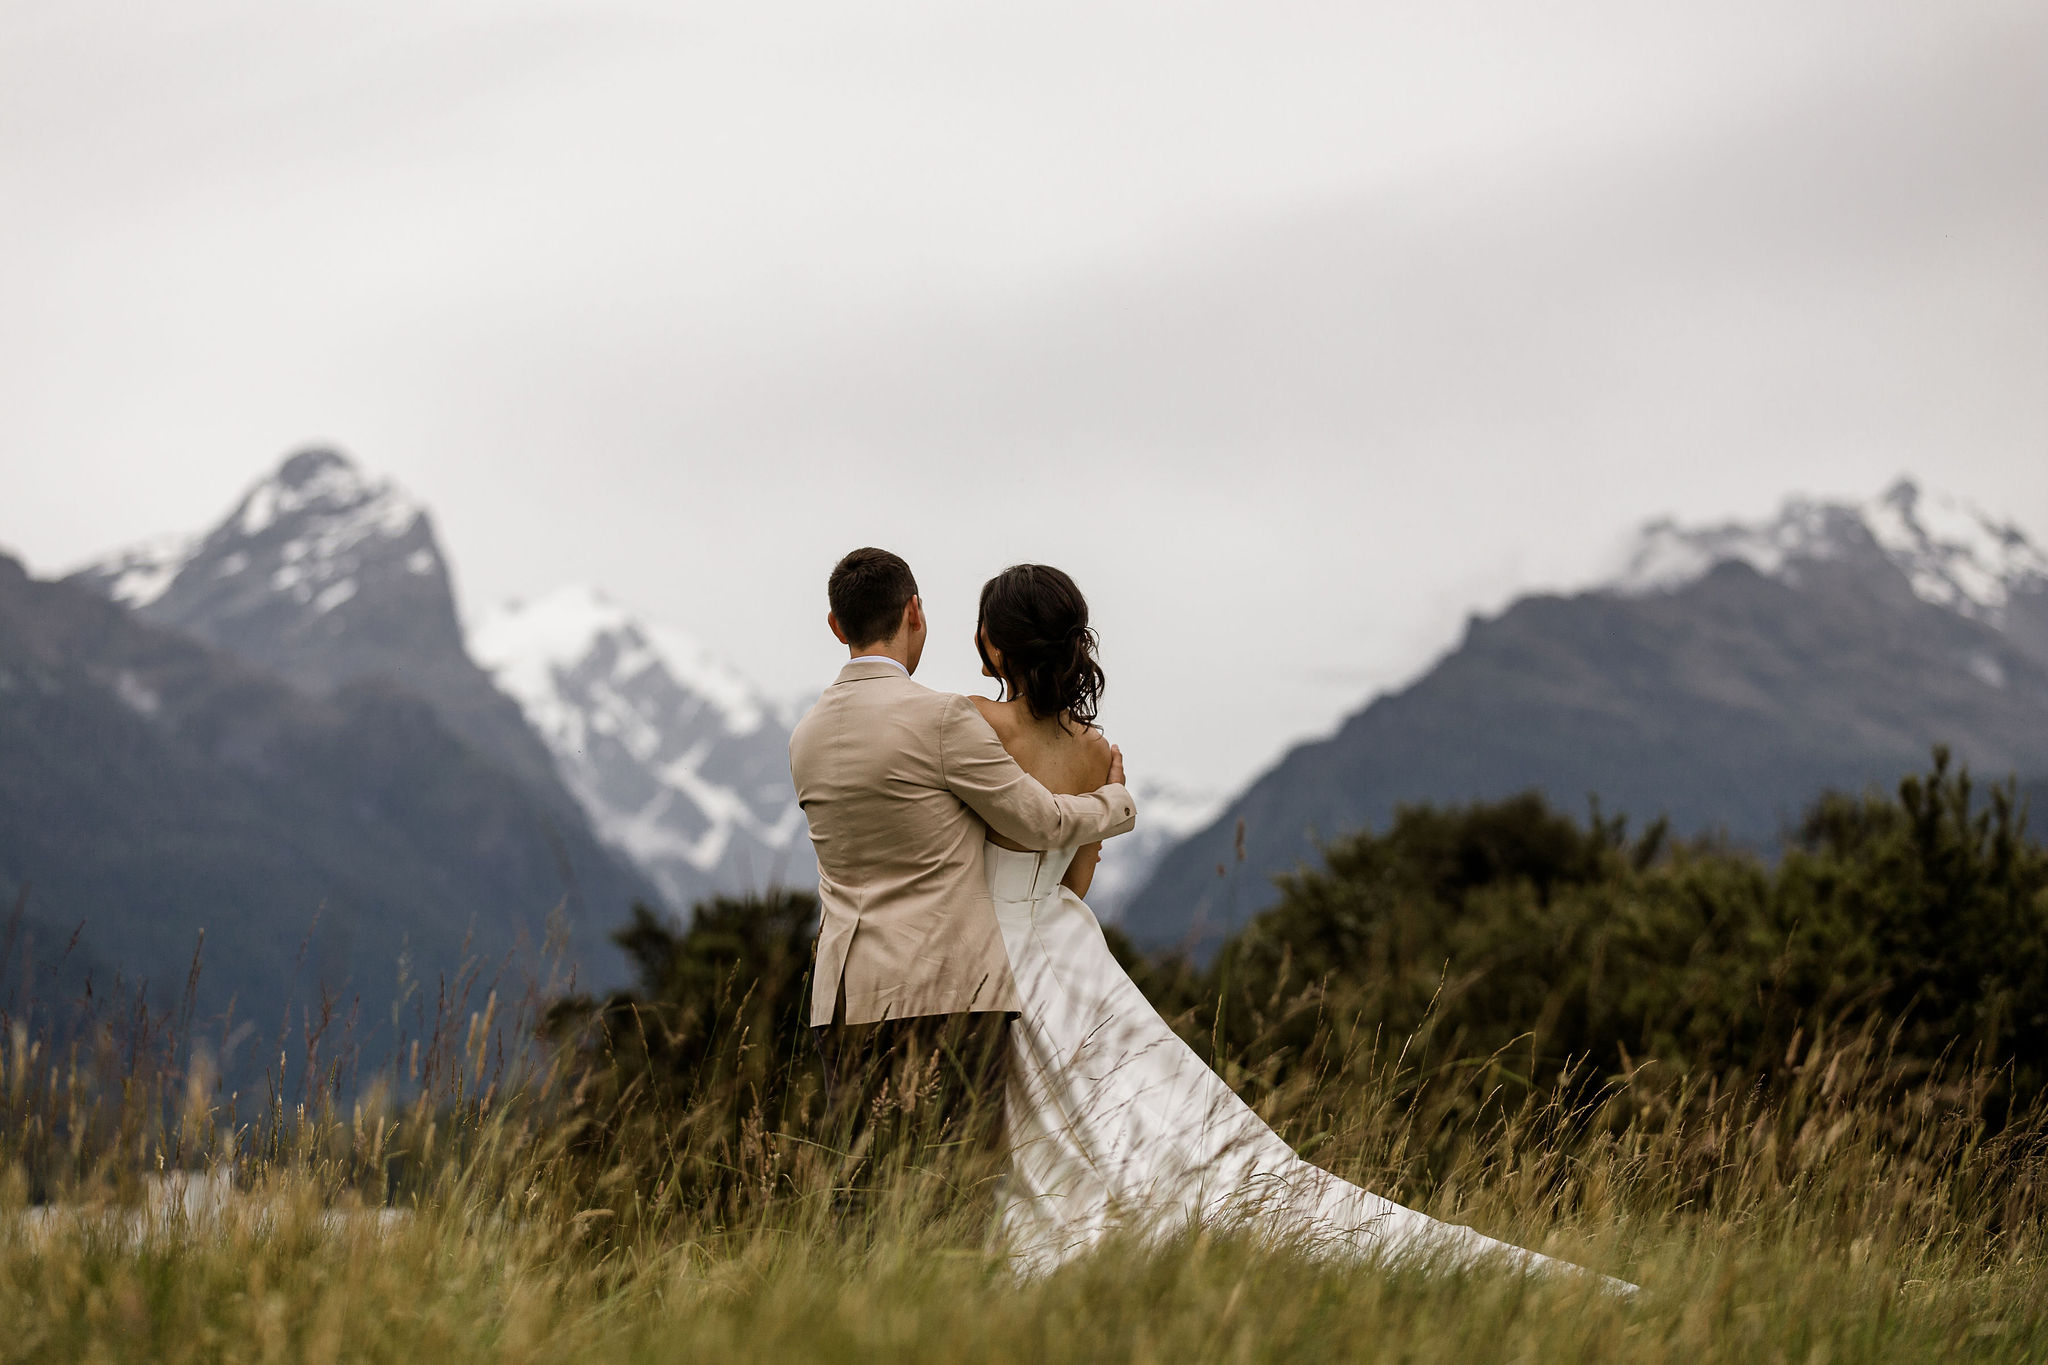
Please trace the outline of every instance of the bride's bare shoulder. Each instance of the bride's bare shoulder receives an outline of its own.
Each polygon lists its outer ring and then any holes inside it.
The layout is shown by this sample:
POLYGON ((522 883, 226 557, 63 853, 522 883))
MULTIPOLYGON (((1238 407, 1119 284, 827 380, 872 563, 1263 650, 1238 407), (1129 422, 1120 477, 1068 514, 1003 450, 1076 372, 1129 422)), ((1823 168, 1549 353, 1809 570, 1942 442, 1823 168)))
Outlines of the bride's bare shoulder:
POLYGON ((1078 739, 1086 766, 1097 775, 1098 785, 1107 779, 1111 761, 1111 743, 1101 728, 1092 724, 1080 727, 1078 739))
POLYGON ((1004 703, 977 695, 968 694, 968 699, 996 733, 1007 744, 1014 729, 1013 717, 1004 703))

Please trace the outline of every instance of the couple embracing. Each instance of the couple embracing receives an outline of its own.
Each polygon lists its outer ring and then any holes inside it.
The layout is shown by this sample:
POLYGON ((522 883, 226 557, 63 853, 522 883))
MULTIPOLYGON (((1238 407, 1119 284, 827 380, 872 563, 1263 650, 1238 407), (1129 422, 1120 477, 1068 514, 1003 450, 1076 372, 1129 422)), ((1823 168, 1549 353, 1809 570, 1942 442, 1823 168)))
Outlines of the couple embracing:
POLYGON ((1093 724, 1104 681, 1085 599, 1068 574, 1044 565, 1015 565, 983 586, 974 643, 1001 701, 934 692, 913 681, 929 632, 913 572, 900 556, 869 547, 848 553, 830 574, 828 623, 851 657, 791 737, 791 769, 820 865, 820 922, 811 1012, 831 1100, 851 1112, 877 1108, 874 1080, 961 1100, 1000 1120, 1009 1159, 996 1230, 1020 1273, 1044 1273, 1115 1233, 1149 1240, 1200 1226, 1231 1230, 1336 1257, 1390 1260, 1422 1255, 1447 1266, 1492 1262, 1528 1272, 1590 1273, 1410 1210, 1302 1161, 1169 1027, 1120 967, 1085 901, 1102 841, 1133 829, 1138 815, 1118 751, 1093 724))

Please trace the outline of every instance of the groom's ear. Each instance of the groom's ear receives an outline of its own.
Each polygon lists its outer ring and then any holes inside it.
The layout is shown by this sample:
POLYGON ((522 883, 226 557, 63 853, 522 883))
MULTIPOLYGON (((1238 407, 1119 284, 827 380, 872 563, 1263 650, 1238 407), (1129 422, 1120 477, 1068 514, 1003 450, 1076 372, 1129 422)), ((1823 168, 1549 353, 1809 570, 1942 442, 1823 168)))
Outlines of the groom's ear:
POLYGON ((925 628, 926 624, 922 606, 921 596, 914 594, 907 605, 905 624, 912 630, 921 630, 925 628))
POLYGON ((847 637, 837 618, 835 613, 828 611, 827 620, 828 627, 841 644, 850 646, 850 642, 847 637))

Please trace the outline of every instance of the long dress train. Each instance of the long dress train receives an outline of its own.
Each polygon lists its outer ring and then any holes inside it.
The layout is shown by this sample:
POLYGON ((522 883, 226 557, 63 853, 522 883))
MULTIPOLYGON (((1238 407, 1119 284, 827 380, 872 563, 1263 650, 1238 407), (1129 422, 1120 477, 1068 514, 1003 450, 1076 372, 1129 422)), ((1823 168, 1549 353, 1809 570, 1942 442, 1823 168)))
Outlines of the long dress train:
MULTIPOLYGON (((1019 1272, 1047 1272, 1117 1230, 1162 1237, 1193 1224, 1232 1227, 1325 1254, 1391 1260, 1419 1255, 1456 1267, 1490 1262, 1527 1272, 1593 1273, 1411 1210, 1306 1163, 1173 1032, 1112 956, 1095 915, 1061 882, 1075 851, 1017 852, 990 843, 986 854, 991 891, 1022 1005, 1012 1025, 1005 1116, 1014 1163, 1004 1189, 999 1231, 1019 1272)), ((1629 1294, 1636 1287, 1600 1275, 1607 1287, 1629 1294)))

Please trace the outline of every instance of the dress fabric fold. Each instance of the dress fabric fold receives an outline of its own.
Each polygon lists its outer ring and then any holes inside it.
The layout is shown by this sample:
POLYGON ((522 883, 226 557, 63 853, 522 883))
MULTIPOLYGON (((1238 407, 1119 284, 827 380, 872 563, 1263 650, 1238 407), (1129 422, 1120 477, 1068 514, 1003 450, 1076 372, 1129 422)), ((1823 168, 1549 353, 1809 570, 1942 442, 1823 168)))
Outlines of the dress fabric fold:
MULTIPOLYGON (((1059 884, 1075 851, 1016 852, 991 843, 985 853, 991 892, 1022 1009, 1011 1025, 1005 1119, 1013 1163, 1004 1187, 998 1230, 1014 1267, 1024 1275, 1046 1273, 1116 1232, 1148 1239, 1170 1237, 1192 1225, 1226 1228, 1326 1256, 1391 1261, 1419 1257, 1450 1268, 1490 1263, 1526 1273, 1592 1274, 1574 1266, 1408 1209, 1304 1161, 1175 1034, 1114 959, 1095 916, 1081 899, 1059 884)), ((1626 1293, 1635 1287, 1601 1276, 1607 1287, 1626 1293)))

